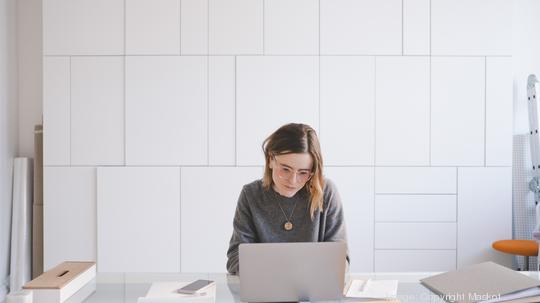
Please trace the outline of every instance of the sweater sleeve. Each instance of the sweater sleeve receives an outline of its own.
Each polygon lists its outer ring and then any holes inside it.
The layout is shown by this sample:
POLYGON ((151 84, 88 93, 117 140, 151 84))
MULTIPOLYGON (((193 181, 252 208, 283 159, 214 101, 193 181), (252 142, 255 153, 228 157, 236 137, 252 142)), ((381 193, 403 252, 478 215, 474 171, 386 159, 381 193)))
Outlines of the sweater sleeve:
MULTIPOLYGON (((326 211, 323 212, 325 224, 324 225, 324 236, 323 241, 328 242, 343 242, 347 243, 347 235, 343 208, 341 198, 336 187, 333 182, 327 179, 326 182, 326 189, 324 193, 324 197, 326 204, 326 211)), ((349 261, 349 256, 347 256, 347 260, 349 261)))
POLYGON ((239 197, 233 223, 233 233, 231 237, 227 254, 228 259, 227 264, 227 271, 231 274, 238 274, 239 270, 239 255, 238 248, 241 243, 252 243, 257 242, 256 235, 251 212, 248 203, 244 187, 239 197))

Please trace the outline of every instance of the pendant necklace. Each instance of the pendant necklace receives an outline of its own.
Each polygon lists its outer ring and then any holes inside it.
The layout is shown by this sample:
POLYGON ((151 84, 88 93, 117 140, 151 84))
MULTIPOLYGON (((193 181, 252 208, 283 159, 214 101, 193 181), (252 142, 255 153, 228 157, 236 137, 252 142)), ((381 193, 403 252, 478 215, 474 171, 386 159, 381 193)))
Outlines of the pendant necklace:
POLYGON ((286 221, 283 226, 283 228, 287 231, 289 231, 293 229, 293 225, 291 221, 294 211, 298 202, 299 201, 296 201, 291 212, 290 216, 288 218, 282 207, 279 201, 278 200, 278 205, 286 219, 286 221))

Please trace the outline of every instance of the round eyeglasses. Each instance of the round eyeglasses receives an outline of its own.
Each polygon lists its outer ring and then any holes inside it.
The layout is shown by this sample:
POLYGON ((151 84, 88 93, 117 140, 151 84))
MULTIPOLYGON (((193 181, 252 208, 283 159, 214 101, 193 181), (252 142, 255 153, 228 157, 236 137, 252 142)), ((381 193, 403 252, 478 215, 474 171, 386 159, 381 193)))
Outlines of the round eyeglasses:
POLYGON ((281 163, 274 157, 274 160, 276 164, 276 172, 279 178, 286 180, 290 180, 294 178, 296 176, 294 180, 298 183, 304 183, 308 181, 313 175, 313 172, 310 170, 299 170, 295 172, 292 168, 288 166, 281 163))

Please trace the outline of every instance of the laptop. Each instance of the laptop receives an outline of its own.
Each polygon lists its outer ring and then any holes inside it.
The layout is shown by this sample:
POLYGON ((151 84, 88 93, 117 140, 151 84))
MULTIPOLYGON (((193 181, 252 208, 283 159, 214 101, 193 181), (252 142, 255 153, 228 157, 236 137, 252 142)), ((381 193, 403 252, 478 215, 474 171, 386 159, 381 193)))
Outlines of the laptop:
POLYGON ((296 242, 294 243, 266 243, 240 244, 239 253, 240 299, 244 302, 267 302, 310 301, 341 300, 343 296, 346 256, 346 244, 342 242, 296 242))

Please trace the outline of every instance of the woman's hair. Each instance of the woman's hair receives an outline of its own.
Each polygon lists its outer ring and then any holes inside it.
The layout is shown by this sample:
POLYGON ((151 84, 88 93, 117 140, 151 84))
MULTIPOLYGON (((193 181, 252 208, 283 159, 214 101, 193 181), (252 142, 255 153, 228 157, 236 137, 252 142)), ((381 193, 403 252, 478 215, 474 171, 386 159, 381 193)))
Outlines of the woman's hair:
POLYGON ((265 167, 263 179, 263 187, 268 191, 273 184, 272 171, 269 165, 274 156, 295 153, 307 153, 311 155, 313 161, 312 176, 307 182, 304 187, 308 191, 310 198, 310 211, 312 221, 316 210, 323 211, 323 190, 324 186, 323 171, 323 161, 318 138, 314 129, 306 124, 291 123, 282 126, 273 133, 264 141, 262 146, 265 157, 265 167))

